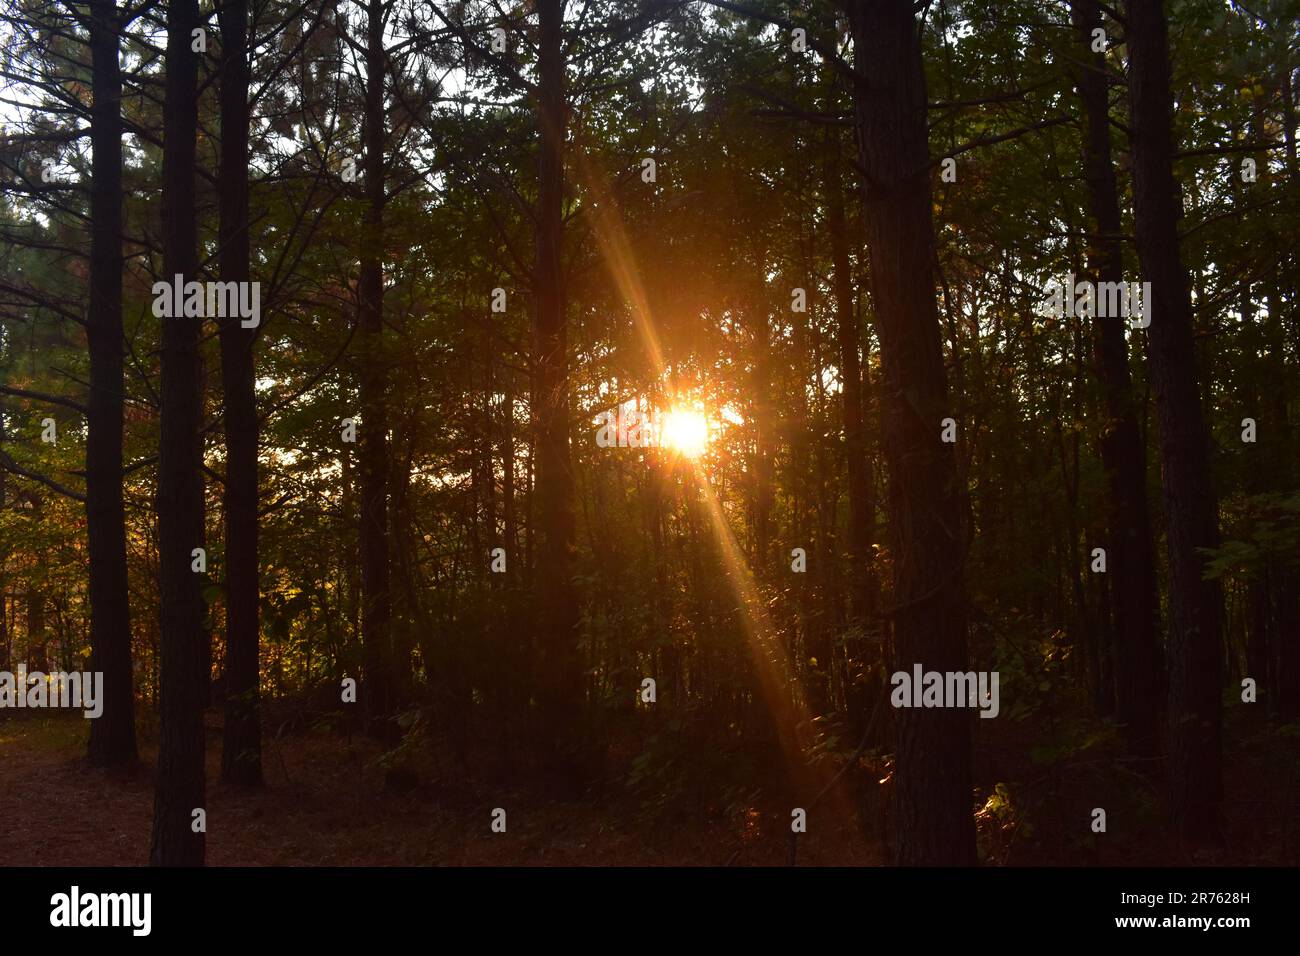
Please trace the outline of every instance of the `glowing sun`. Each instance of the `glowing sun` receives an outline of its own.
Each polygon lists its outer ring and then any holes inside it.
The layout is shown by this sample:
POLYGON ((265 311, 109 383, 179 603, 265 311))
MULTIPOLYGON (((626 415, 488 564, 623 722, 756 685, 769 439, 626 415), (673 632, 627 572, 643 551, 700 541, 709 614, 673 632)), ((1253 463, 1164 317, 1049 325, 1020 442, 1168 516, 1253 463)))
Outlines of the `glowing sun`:
POLYGON ((709 438, 709 429, 707 419, 702 412, 690 408, 674 407, 664 414, 661 426, 661 446, 689 458, 699 458, 707 448, 709 438))

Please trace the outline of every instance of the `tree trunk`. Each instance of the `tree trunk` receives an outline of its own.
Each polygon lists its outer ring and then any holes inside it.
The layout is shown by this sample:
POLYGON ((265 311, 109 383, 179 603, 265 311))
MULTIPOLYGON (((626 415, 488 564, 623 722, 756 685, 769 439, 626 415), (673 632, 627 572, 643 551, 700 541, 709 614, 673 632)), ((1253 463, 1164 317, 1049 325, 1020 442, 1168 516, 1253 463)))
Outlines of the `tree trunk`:
POLYGON ((867 439, 859 319, 855 299, 843 192, 840 130, 830 126, 825 181, 828 231, 831 243, 836 328, 842 389, 841 395, 849 506, 848 546, 850 619, 859 625, 861 638, 844 648, 845 665, 854 656, 858 662, 855 668, 844 667, 844 701, 854 740, 867 729, 876 695, 861 673, 878 661, 878 649, 870 639, 878 630, 876 597, 878 592, 874 550, 875 510, 873 464, 867 439))
POLYGON ((538 536, 538 564, 535 582, 540 635, 541 729, 549 741, 572 741, 579 729, 583 698, 581 666, 577 644, 578 605, 573 573, 575 537, 574 490, 569 441, 569 392, 564 291, 561 250, 563 225, 564 147, 567 108, 562 43, 563 0, 538 0, 539 30, 539 73, 538 112, 540 140, 536 267, 534 282, 536 309, 534 334, 536 379, 534 395, 538 443, 536 481, 538 536))
POLYGON ((827 226, 831 241, 834 297, 841 383, 841 396, 848 479, 849 519, 849 555, 852 563, 851 584, 851 610, 854 617, 866 624, 874 613, 873 599, 874 555, 872 548, 874 512, 872 466, 867 447, 863 411, 863 397, 858 318, 855 308, 841 177, 840 134, 833 126, 828 133, 829 142, 825 181, 827 212, 827 226))
POLYGON ((91 725, 88 753, 92 765, 108 767, 137 761, 123 485, 124 382, 122 288, 122 132, 118 21, 114 0, 93 0, 89 24, 92 65, 92 151, 90 291, 93 307, 88 310, 87 329, 90 369, 86 456, 86 501, 92 670, 103 673, 103 712, 91 725))
MULTIPOLYGON (((151 855, 152 865, 203 865, 206 837, 192 829, 193 810, 205 807, 202 647, 204 608, 199 575, 191 570, 192 549, 202 545, 204 508, 202 475, 200 334, 201 318, 177 316, 162 319, 161 424, 157 502, 161 591, 161 723, 151 855)), ((192 48, 192 31, 200 25, 196 0, 168 0, 163 165, 163 275, 168 282, 197 280, 197 247, 194 180, 197 126, 197 57, 192 48)))
MULTIPOLYGON (((752 482, 753 565, 759 581, 768 580, 775 565, 772 544, 776 495, 776 457, 778 445, 777 408, 771 388, 775 371, 772 353, 771 336, 766 289, 761 279, 754 284, 749 304, 748 315, 752 345, 752 370, 750 381, 754 443, 751 462, 752 482)), ((760 246, 755 256, 758 275, 763 277, 769 266, 768 251, 760 246)))
MULTIPOLYGON (((961 493, 953 445, 941 441, 941 421, 950 413, 935 293, 934 249, 924 77, 919 29, 910 0, 855 0, 850 5, 855 48, 855 110, 863 177, 867 244, 882 366, 880 390, 884 453, 888 472, 890 530, 893 565, 894 669, 966 671, 967 658, 963 563, 966 550, 961 493)), ((904 865, 972 865, 977 861, 972 806, 969 711, 960 708, 898 709, 895 790, 897 831, 893 854, 904 865)))
MULTIPOLYGON (((0 562, 0 670, 11 671, 15 670, 12 658, 11 631, 9 624, 7 577, 4 573, 6 562, 0 562)), ((0 511, 7 509, 8 472, 4 469, 0 469, 0 511)), ((0 446, 6 439, 4 404, 0 402, 0 446)))
POLYGON ((361 497, 360 536, 362 591, 362 636, 365 686, 363 692, 368 727, 374 732, 393 711, 391 675, 391 611, 388 518, 389 459, 387 408, 387 369, 383 348, 383 273, 385 182, 384 144, 385 136, 384 92, 385 60, 383 41, 385 5, 382 0, 370 0, 366 54, 365 143, 364 189, 367 202, 359 280, 360 401, 362 418, 359 447, 361 497))
POLYGON ((50 667, 45 609, 46 597, 40 585, 45 579, 45 567, 42 561, 36 568, 37 580, 29 582, 26 589, 27 643, 27 667, 29 671, 48 671, 50 667))
MULTIPOLYGON (((237 315, 222 322, 220 330, 226 452, 225 484, 227 617, 226 622, 226 700, 221 772, 223 781, 243 785, 262 784, 259 685, 258 426, 255 397, 253 351, 258 328, 243 328, 237 315)), ((222 59, 220 69, 221 159, 219 173, 220 219, 220 272, 222 282, 247 283, 250 277, 249 254, 247 0, 228 0, 219 9, 222 59)))
POLYGON ((515 494, 516 472, 516 454, 514 436, 514 393, 513 377, 507 369, 503 375, 502 430, 500 438, 503 469, 503 510, 504 544, 507 556, 506 580, 512 588, 519 578, 519 564, 522 559, 518 547, 518 533, 515 494))
MULTIPOLYGON (((1266 327, 1269 372, 1267 381, 1271 383, 1273 435, 1269 443, 1272 453, 1269 457, 1274 487, 1280 492, 1293 490, 1295 476, 1292 431, 1288 414, 1289 395, 1284 383, 1287 328, 1283 325, 1282 286, 1286 284, 1293 329, 1297 314, 1294 304, 1296 296, 1296 251, 1291 243, 1286 251, 1277 253, 1268 285, 1268 321, 1266 327)), ((1294 722, 1300 715, 1300 614, 1300 597, 1295 586, 1298 571, 1285 560, 1270 562, 1269 574, 1276 602, 1273 636, 1277 654, 1275 673, 1277 716, 1284 723, 1294 722)), ((1292 67, 1288 53, 1284 47, 1281 52, 1282 125, 1288 186, 1294 191, 1300 183, 1300 163, 1297 158, 1296 117, 1292 67)), ((1270 239, 1280 245, 1283 239, 1270 228, 1270 239)))
MULTIPOLYGON (((511 654, 519 660, 529 660, 532 650, 526 638, 521 640, 520 635, 528 633, 527 606, 523 598, 524 574, 527 560, 520 547, 519 520, 516 491, 517 473, 515 430, 515 377, 508 368, 504 374, 504 391, 501 448, 503 471, 503 498, 504 546, 507 554, 505 624, 505 634, 513 647, 511 654)), ((527 724, 526 713, 528 702, 527 685, 528 673, 524 667, 507 667, 502 677, 506 721, 502 737, 502 752, 507 764, 513 760, 516 742, 516 728, 527 724)))
POLYGON ((1187 841, 1215 843, 1222 839, 1221 692, 1221 603, 1218 583, 1203 580, 1203 549, 1218 546, 1217 503, 1210 481, 1207 432, 1203 421, 1195 355, 1188 277, 1179 255, 1177 224, 1182 210, 1172 169, 1173 146, 1167 28, 1161 0, 1130 0, 1128 25, 1129 87, 1133 125, 1133 171, 1137 242, 1144 280, 1150 282, 1148 353, 1158 412, 1170 574, 1171 633, 1169 637, 1170 811, 1178 830, 1187 841))
MULTIPOLYGON (((1094 359, 1102 385, 1106 416, 1100 439, 1100 452, 1108 488, 1108 572, 1114 580, 1117 712, 1129 748, 1135 755, 1149 757, 1159 752, 1160 651, 1155 557, 1145 487, 1145 456, 1131 384, 1123 316, 1095 316, 1094 359)), ((1080 70, 1076 82, 1085 113, 1084 162, 1094 239, 1089 242, 1088 261, 1095 282, 1123 282, 1122 222, 1111 145, 1108 93, 1104 54, 1090 52, 1092 31, 1103 23, 1098 0, 1072 0, 1072 20, 1083 46, 1084 68, 1080 70)))

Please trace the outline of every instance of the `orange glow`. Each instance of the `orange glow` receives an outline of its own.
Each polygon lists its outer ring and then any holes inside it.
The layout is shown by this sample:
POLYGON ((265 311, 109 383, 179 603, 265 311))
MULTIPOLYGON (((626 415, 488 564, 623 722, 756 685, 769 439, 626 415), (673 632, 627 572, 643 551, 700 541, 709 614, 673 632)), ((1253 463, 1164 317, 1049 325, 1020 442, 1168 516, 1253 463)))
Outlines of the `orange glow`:
POLYGON ((698 410, 685 407, 675 406, 662 416, 660 440, 662 447, 688 458, 697 459, 706 451, 709 440, 709 424, 704 414, 698 410))

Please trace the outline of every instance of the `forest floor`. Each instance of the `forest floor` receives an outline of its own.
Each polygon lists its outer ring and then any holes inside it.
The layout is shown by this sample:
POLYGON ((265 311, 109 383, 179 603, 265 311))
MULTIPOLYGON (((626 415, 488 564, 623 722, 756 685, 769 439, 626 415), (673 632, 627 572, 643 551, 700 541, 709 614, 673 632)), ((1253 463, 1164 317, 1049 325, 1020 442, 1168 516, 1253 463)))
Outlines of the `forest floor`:
MULTIPOLYGON (((315 728, 265 738, 263 759, 266 787, 251 791, 220 784, 221 717, 215 710, 207 716, 207 857, 210 865, 601 866, 713 865, 778 866, 789 863, 790 801, 757 791, 723 808, 702 799, 685 812, 653 814, 613 786, 604 797, 569 803, 542 796, 535 787, 487 782, 491 776, 449 766, 395 783, 383 767, 384 746, 366 738, 315 728), (489 824, 494 807, 507 808, 507 833, 493 833, 489 824)), ((1057 728, 1048 747, 1038 721, 1008 722, 976 733, 974 769, 981 862, 993 865, 1294 865, 1300 861, 1300 751, 1291 729, 1230 723, 1225 742, 1225 848, 1194 852, 1175 845, 1162 822, 1161 790, 1151 771, 1122 757, 1113 736, 1086 722, 1057 728), (1106 832, 1094 831, 1097 808, 1106 810, 1106 832)), ((103 772, 84 759, 87 725, 77 717, 34 715, 0 721, 0 816, 7 824, 0 865, 87 866, 142 865, 148 863, 156 740, 142 739, 140 764, 128 771, 103 772)), ((884 815, 871 812, 868 826, 824 806, 798 840, 798 866, 878 866, 886 861, 884 815)), ((885 766, 865 766, 859 776, 859 806, 863 789, 889 773, 885 766)))
POLYGON ((1064 708, 1049 717, 1040 712, 1029 719, 998 721, 995 728, 978 727, 975 744, 975 781, 990 797, 978 817, 982 857, 988 862, 1018 865, 1180 866, 1295 866, 1300 858, 1300 725, 1275 725, 1261 709, 1253 712, 1225 706, 1223 745, 1223 843, 1212 848, 1179 844, 1166 824, 1163 761, 1128 758, 1112 725, 1064 708), (1096 832, 1097 810, 1105 811, 1104 832, 1096 832))
MULTIPOLYGON (((266 740, 264 754, 265 789, 250 791, 220 784, 220 717, 208 714, 207 860, 210 865, 351 866, 780 865, 788 861, 789 843, 777 829, 779 809, 755 807, 735 819, 704 820, 693 826, 650 827, 624 807, 538 800, 525 792, 458 779, 455 788, 424 781, 402 791, 385 786, 385 774, 376 762, 383 749, 368 739, 318 731, 266 740), (507 834, 490 832, 493 808, 507 807, 507 834)), ((148 864, 153 803, 153 766, 157 743, 141 743, 141 763, 131 771, 109 773, 90 767, 85 759, 86 725, 76 718, 42 717, 0 721, 0 813, 7 830, 0 866, 103 866, 148 864)), ((854 827, 801 836, 798 851, 799 865, 861 865, 882 861, 854 827)))

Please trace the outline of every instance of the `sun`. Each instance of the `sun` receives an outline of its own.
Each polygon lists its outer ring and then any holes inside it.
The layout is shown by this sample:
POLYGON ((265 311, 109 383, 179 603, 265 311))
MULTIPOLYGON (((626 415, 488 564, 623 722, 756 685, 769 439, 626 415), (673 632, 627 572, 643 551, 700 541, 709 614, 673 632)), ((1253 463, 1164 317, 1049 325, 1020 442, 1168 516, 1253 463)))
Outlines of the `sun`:
POLYGON ((677 406, 670 409, 664 414, 661 429, 661 445, 687 458, 699 458, 706 450, 709 439, 708 421, 703 413, 695 409, 677 406))

